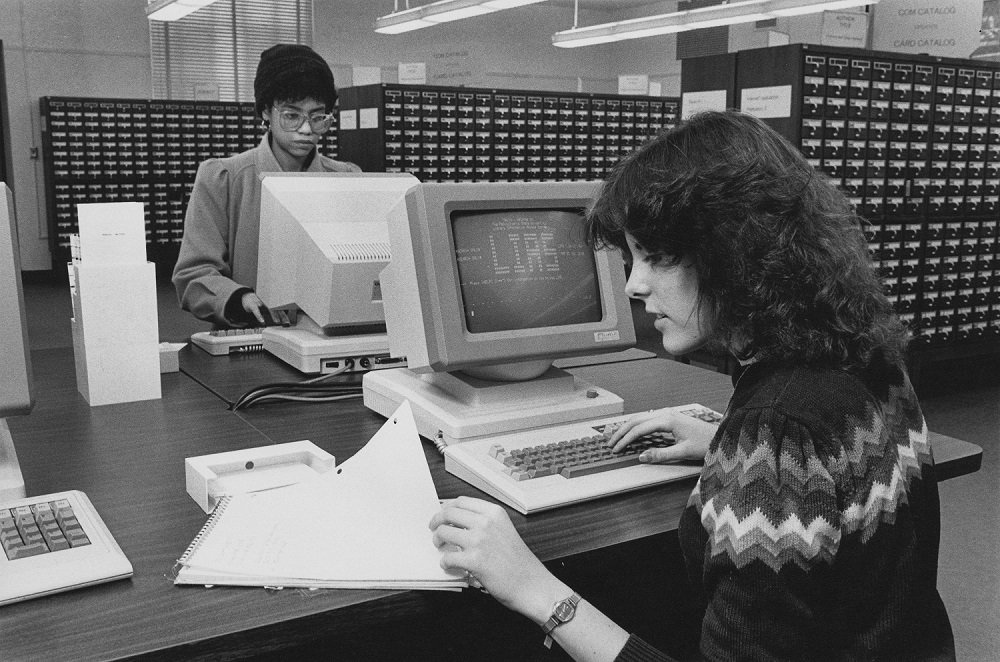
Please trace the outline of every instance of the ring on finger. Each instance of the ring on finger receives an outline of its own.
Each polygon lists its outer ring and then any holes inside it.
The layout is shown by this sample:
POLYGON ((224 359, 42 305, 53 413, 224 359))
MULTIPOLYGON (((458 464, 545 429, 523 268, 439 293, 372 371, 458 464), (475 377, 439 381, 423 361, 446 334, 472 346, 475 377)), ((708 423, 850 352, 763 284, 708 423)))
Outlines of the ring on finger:
POLYGON ((464 574, 467 584, 471 587, 479 590, 484 593, 488 594, 488 590, 484 588, 484 587, 478 578, 470 571, 466 570, 464 574))

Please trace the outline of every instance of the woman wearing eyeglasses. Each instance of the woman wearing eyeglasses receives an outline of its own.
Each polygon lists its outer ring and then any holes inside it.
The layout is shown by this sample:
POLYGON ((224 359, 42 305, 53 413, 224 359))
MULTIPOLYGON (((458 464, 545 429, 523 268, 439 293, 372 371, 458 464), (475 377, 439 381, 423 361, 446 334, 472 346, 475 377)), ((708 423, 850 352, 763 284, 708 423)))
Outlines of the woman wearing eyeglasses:
POLYGON ((332 72, 321 56, 307 46, 278 44, 262 52, 254 83, 256 113, 262 120, 266 131, 258 147, 231 157, 209 159, 200 165, 186 213, 183 239, 173 276, 181 307, 198 317, 222 326, 264 325, 267 310, 255 292, 259 235, 261 174, 269 172, 360 172, 356 165, 331 159, 318 153, 317 145, 322 135, 331 129, 337 95, 332 72))

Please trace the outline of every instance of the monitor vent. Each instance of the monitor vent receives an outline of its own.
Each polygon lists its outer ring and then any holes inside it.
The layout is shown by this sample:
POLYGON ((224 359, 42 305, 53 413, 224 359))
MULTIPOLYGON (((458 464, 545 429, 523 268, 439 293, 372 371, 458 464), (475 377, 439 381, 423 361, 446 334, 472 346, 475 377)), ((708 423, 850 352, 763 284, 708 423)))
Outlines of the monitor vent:
POLYGON ((331 246, 334 259, 340 262, 358 262, 389 261, 391 257, 389 243, 338 243, 331 246))

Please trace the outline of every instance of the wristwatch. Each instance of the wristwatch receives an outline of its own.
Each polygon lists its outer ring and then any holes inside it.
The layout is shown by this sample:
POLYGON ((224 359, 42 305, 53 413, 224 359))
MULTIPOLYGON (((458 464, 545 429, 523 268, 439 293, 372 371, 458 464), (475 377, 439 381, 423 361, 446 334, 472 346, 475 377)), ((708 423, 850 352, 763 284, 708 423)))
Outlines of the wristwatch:
POLYGON ((551 633, 556 627, 571 620, 575 616, 577 604, 583 599, 578 593, 574 592, 571 596, 559 601, 554 604, 549 619, 541 626, 545 636, 544 645, 550 649, 553 640, 551 633))

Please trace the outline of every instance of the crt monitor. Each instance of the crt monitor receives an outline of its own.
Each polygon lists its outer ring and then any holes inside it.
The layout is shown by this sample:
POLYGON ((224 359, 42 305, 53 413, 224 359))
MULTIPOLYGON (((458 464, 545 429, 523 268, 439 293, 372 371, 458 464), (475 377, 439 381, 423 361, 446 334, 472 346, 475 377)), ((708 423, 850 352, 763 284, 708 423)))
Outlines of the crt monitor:
POLYGON ((594 251, 585 241, 584 216, 598 189, 595 182, 486 182, 478 183, 425 183, 405 194, 406 214, 390 217, 389 234, 392 257, 381 278, 391 354, 406 357, 408 367, 364 376, 366 404, 382 414, 408 399, 425 436, 458 440, 506 431, 615 414, 624 410, 621 399, 552 367, 556 358, 615 351, 634 345, 635 339, 622 259, 616 251, 594 251))
POLYGON ((263 332, 264 347, 304 372, 320 372, 319 365, 330 357, 388 352, 379 274, 389 260, 387 216, 401 207, 405 193, 420 182, 410 174, 283 173, 265 175, 262 179, 260 228, 256 291, 268 308, 296 309, 302 312, 294 329, 268 328, 263 332))
POLYGON ((4 312, 0 317, 0 337, 4 345, 0 355, 0 501, 25 497, 24 485, 6 418, 10 416, 28 414, 33 405, 32 374, 27 333, 27 328, 20 271, 19 252, 13 200, 10 190, 5 183, 0 182, 0 307, 4 312))

